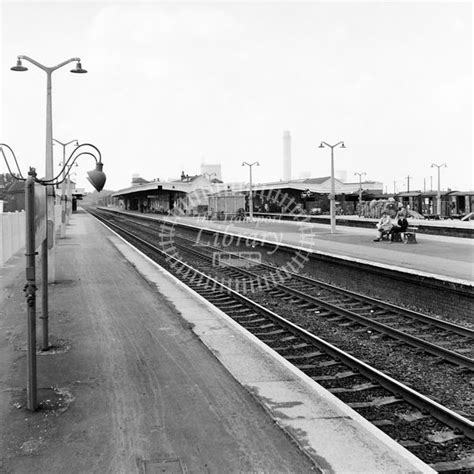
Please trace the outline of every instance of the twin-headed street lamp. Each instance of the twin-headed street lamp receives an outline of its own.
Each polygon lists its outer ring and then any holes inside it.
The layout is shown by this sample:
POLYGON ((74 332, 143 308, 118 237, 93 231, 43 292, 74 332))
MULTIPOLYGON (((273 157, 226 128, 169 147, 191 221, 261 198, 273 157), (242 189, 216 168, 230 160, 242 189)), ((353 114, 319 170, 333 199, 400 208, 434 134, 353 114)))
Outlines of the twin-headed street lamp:
POLYGON ((339 147, 346 148, 342 140, 334 145, 331 145, 325 142, 321 142, 319 148, 323 148, 327 147, 331 149, 331 188, 329 197, 330 201, 330 213, 331 233, 335 233, 336 224, 335 211, 335 188, 334 165, 334 148, 339 147))
POLYGON ((360 172, 362 173, 356 172, 353 174, 359 176, 359 218, 362 214, 362 176, 364 176, 367 174, 364 172, 360 172))
POLYGON ((201 174, 205 177, 207 177, 208 180, 211 181, 212 176, 216 176, 217 179, 217 174, 215 172, 211 173, 209 173, 205 172, 201 174))
POLYGON ((253 201, 252 180, 252 169, 253 165, 260 166, 258 161, 251 163, 246 162, 242 162, 242 166, 248 166, 250 174, 249 179, 249 215, 250 221, 253 221, 253 201))
POLYGON ((438 164, 433 163, 430 168, 437 167, 438 171, 438 178, 437 197, 437 212, 438 216, 441 215, 441 197, 440 178, 440 169, 443 167, 447 167, 446 163, 438 164))
MULTIPOLYGON (((68 220, 67 217, 67 200, 66 185, 69 181, 69 176, 65 176, 65 178, 62 182, 61 187, 61 203, 62 209, 60 234, 61 238, 65 238, 65 228, 68 220)), ((71 144, 74 144, 78 148, 79 144, 77 139, 64 143, 56 139, 52 140, 62 147, 63 154, 62 165, 63 170, 64 170, 66 158, 65 159, 66 151, 66 147, 71 144)))
MULTIPOLYGON (((71 58, 55 66, 48 67, 29 57, 24 55, 18 55, 17 64, 10 69, 19 72, 23 72, 29 70, 23 65, 22 60, 27 61, 44 71, 47 76, 46 105, 46 150, 45 179, 50 181, 53 177, 53 159, 52 106, 52 73, 56 70, 72 62, 76 62, 76 67, 70 71, 73 73, 80 74, 88 73, 82 67, 80 58, 71 58)), ((52 283, 55 279, 55 260, 54 245, 55 233, 54 210, 54 189, 48 189, 47 196, 47 207, 48 235, 42 247, 42 258, 49 263, 45 265, 43 277, 47 283, 52 283)))

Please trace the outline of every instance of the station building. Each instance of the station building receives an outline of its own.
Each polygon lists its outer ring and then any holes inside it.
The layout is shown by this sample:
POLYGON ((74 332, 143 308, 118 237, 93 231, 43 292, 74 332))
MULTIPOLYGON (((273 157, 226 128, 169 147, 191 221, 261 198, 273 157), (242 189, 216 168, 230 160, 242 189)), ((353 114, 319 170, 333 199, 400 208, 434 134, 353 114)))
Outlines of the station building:
MULTIPOLYGON (((113 204, 127 210, 167 214, 175 212, 203 213, 207 212, 210 196, 240 194, 245 195, 245 211, 249 210, 249 183, 222 182, 216 178, 210 180, 208 175, 189 176, 182 173, 180 179, 165 181, 147 181, 135 176, 131 186, 113 193, 106 204, 113 204)), ((441 210, 437 212, 437 191, 413 191, 394 194, 383 193, 383 183, 375 181, 368 181, 348 183, 335 178, 336 213, 349 215, 358 213, 367 217, 379 217, 372 211, 374 201, 397 200, 401 205, 427 217, 446 217, 457 218, 474 211, 474 191, 441 191, 441 210), (361 199, 362 206, 358 206, 361 199)), ((324 214, 329 213, 331 182, 331 177, 312 178, 252 184, 253 206, 255 212, 302 212, 324 214)))
MULTIPOLYGON (((210 195, 227 193, 242 194, 246 196, 246 208, 248 212, 248 205, 249 183, 224 183, 217 179, 210 179, 203 175, 190 176, 182 173, 180 180, 160 181, 156 180, 151 182, 135 178, 132 186, 115 192, 112 196, 115 204, 124 209, 137 211, 168 214, 178 210, 201 213, 207 210, 210 195)), ((326 177, 281 181, 265 183, 256 183, 252 185, 254 211, 269 212, 293 212, 297 209, 308 211, 312 209, 318 209, 323 213, 329 211, 329 196, 331 188, 331 177, 326 177)), ((345 212, 354 211, 355 205, 359 198, 360 183, 348 183, 335 179, 336 204, 345 212)), ((374 181, 364 181, 362 185, 362 196, 366 198, 373 195, 382 193, 382 183, 374 181)))

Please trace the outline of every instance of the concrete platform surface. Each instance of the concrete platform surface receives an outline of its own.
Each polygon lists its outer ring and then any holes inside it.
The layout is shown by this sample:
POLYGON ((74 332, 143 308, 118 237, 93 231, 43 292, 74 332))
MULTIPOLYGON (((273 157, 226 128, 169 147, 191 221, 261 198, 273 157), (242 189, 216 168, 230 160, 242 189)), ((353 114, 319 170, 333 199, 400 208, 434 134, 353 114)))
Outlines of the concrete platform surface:
POLYGON ((279 221, 255 218, 254 222, 205 220, 189 217, 171 217, 144 215, 153 218, 164 219, 174 222, 227 232, 238 236, 251 237, 281 245, 288 245, 314 252, 336 256, 369 264, 393 268, 403 272, 415 273, 443 280, 472 286, 474 281, 474 240, 470 239, 435 235, 417 235, 417 244, 392 243, 385 241, 373 242, 377 235, 376 229, 369 229, 354 227, 336 226, 336 234, 331 234, 328 225, 293 221, 279 221))
POLYGON ((356 473, 435 472, 249 334, 230 319, 85 213, 74 214, 65 238, 57 242, 57 282, 50 286, 50 340, 55 349, 38 356, 38 384, 41 409, 32 414, 25 409, 26 361, 26 310, 23 293, 25 258, 19 254, 0 271, 0 325, 5 342, 0 347, 0 472, 72 473, 79 472, 209 472, 214 473, 243 472, 294 473, 317 472, 356 473))

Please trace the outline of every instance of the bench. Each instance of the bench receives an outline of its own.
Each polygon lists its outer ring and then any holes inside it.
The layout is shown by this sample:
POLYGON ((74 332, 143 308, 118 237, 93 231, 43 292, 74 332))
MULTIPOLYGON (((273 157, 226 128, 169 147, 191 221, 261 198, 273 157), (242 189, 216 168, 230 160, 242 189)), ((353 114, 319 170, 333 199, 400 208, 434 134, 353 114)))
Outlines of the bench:
POLYGON ((403 234, 403 242, 406 244, 410 244, 417 243, 416 237, 416 233, 418 229, 417 227, 413 226, 408 226, 406 231, 403 234))

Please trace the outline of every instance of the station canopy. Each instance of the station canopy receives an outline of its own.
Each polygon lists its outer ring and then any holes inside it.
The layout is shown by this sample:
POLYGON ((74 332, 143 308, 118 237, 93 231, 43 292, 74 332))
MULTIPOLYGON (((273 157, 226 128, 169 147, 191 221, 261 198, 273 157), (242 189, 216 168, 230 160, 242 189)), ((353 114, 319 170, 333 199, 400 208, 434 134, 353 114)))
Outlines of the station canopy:
MULTIPOLYGON (((229 190, 233 192, 249 192, 249 183, 226 183, 210 181, 200 174, 191 178, 165 182, 156 180, 151 182, 141 182, 124 189, 118 191, 113 194, 114 197, 118 197, 132 194, 151 193, 154 191, 165 191, 189 193, 199 189, 206 190, 211 194, 229 190)), ((329 194, 331 190, 331 177, 321 177, 319 178, 301 179, 263 183, 252 183, 252 189, 254 192, 263 191, 290 189, 298 191, 319 194, 329 194)), ((335 190, 336 194, 345 194, 358 193, 360 188, 359 182, 355 183, 346 183, 335 178, 335 190)), ((374 181, 366 181, 361 183, 363 192, 369 192, 378 193, 382 192, 383 183, 374 181)))

